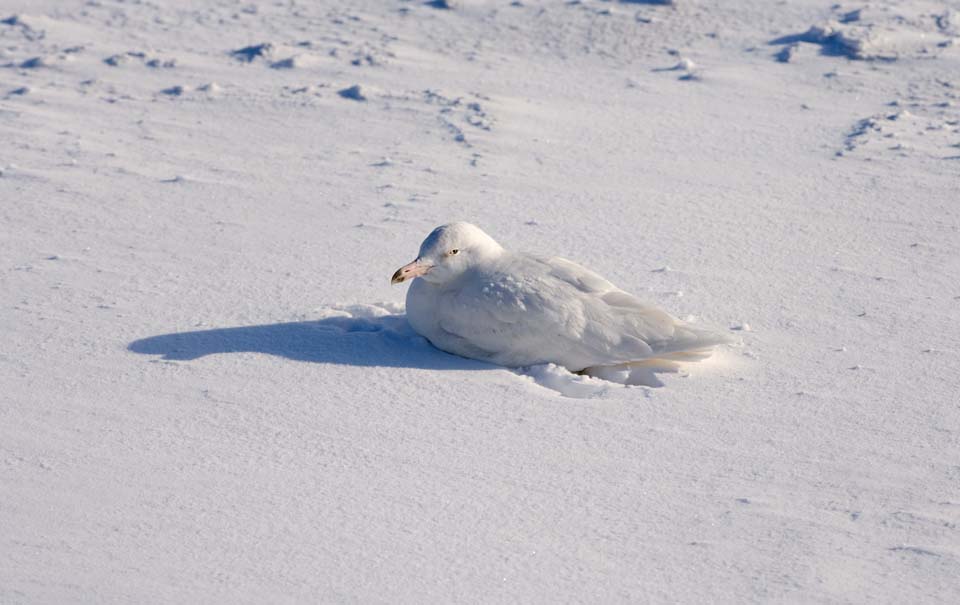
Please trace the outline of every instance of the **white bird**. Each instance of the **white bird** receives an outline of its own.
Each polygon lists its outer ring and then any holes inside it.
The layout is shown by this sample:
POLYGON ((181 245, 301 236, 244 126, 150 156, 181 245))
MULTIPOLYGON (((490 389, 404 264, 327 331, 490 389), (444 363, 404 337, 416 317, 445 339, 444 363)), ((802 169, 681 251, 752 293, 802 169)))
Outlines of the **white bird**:
POLYGON ((438 227, 422 242, 417 259, 395 271, 392 284, 413 280, 406 297, 407 316, 412 328, 440 350, 509 367, 554 363, 575 372, 604 377, 623 371, 625 379, 634 368, 662 365, 670 369, 678 361, 696 361, 710 356, 713 346, 730 341, 726 336, 690 325, 620 289, 592 271, 563 258, 509 252, 478 227, 463 221, 438 227))

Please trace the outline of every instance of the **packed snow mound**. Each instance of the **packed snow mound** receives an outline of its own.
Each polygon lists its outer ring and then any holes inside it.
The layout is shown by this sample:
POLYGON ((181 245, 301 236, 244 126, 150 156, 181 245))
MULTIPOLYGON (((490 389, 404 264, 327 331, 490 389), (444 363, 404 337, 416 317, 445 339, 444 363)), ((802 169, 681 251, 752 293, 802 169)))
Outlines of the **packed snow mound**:
POLYGON ((872 5, 846 12, 840 5, 835 5, 836 17, 825 22, 813 25, 805 32, 775 39, 772 43, 786 45, 775 57, 782 62, 789 62, 795 59, 802 43, 820 45, 823 54, 846 57, 856 60, 884 60, 891 61, 907 57, 931 56, 953 46, 960 33, 957 27, 958 19, 955 12, 939 4, 919 2, 895 7, 872 5))

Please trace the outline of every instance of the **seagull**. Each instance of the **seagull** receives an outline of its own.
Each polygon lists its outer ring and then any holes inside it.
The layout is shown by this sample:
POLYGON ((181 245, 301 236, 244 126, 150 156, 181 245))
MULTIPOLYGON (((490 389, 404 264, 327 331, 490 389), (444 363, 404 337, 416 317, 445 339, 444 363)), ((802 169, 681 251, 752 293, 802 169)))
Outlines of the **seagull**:
POLYGON ((555 363, 575 373, 608 378, 619 371, 626 378, 633 369, 656 367, 675 372, 676 362, 698 361, 710 356, 715 346, 731 341, 727 336, 688 324, 620 289, 596 273, 569 260, 508 251, 477 226, 464 222, 455 222, 435 228, 421 244, 418 257, 392 274, 392 285, 412 280, 406 299, 407 318, 413 329, 436 347, 449 353, 513 368, 555 363))

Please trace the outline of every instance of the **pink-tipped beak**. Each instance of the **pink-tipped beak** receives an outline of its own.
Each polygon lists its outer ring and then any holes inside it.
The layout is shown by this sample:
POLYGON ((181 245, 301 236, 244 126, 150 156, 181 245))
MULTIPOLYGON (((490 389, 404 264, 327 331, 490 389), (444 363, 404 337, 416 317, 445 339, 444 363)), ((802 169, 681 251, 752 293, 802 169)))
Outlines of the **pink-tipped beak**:
POLYGON ((397 284, 416 277, 426 274, 432 267, 431 265, 426 265, 419 258, 397 270, 393 275, 391 280, 391 284, 397 284))

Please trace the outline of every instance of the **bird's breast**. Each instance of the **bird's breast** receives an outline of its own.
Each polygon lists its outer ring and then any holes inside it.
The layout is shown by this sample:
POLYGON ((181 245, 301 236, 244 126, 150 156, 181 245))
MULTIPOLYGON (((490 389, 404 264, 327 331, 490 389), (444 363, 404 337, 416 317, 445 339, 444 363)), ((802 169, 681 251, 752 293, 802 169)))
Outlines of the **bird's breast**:
POLYGON ((408 320, 411 326, 418 334, 432 340, 439 328, 436 306, 439 298, 436 286, 418 278, 413 281, 408 290, 406 300, 406 311, 408 320))

